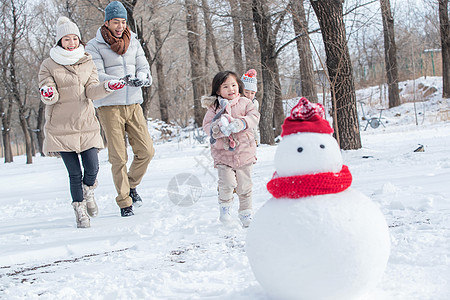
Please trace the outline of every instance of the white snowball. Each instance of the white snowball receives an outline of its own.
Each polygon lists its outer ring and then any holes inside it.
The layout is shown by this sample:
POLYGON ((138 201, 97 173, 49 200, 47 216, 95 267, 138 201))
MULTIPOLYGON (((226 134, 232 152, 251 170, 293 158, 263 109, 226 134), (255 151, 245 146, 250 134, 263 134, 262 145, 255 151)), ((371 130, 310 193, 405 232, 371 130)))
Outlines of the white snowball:
POLYGON ((257 212, 247 234, 246 249, 251 267, 258 281, 274 299, 319 299, 346 300, 358 298, 375 286, 381 277, 386 266, 390 250, 390 239, 387 224, 380 210, 369 198, 355 190, 348 189, 342 193, 295 199, 271 199, 257 212))
POLYGON ((323 172, 340 172, 343 162, 341 152, 336 140, 330 134, 308 133, 298 133, 285 136, 278 146, 274 160, 275 168, 279 176, 285 177, 294 175, 313 174, 323 172))

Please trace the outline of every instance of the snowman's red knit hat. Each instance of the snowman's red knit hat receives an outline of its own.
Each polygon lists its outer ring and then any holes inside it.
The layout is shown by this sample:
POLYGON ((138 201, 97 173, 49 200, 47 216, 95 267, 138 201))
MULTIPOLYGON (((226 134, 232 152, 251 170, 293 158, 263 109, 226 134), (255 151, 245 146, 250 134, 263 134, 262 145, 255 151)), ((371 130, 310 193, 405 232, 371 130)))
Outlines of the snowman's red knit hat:
POLYGON ((313 103, 309 102, 306 98, 302 97, 296 105, 292 108, 290 116, 286 118, 282 126, 282 130, 281 137, 288 135, 303 132, 325 133, 330 134, 334 132, 330 125, 328 121, 324 119, 325 114, 324 109, 322 105, 318 103, 313 103))

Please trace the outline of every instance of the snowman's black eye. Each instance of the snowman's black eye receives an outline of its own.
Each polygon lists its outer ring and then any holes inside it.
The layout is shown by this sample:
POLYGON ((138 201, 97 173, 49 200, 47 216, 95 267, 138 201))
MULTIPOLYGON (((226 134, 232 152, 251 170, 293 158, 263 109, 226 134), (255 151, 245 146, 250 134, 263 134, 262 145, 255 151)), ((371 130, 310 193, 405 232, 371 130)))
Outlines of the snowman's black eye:
POLYGON ((325 145, 321 144, 320 147, 322 149, 326 148, 325 147, 325 145))
POLYGON ((296 149, 298 150, 297 151, 300 153, 304 150, 302 149, 304 148, 300 147, 296 149))

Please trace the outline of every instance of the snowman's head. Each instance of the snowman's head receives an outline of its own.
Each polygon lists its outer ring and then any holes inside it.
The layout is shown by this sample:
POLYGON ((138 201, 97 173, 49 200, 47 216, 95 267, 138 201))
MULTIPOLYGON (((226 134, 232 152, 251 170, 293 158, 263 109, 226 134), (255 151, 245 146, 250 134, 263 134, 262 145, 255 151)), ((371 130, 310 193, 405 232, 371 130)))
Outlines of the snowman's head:
POLYGON ((275 159, 275 165, 278 175, 284 177, 297 175, 312 174, 327 172, 340 172, 342 168, 342 158, 339 147, 336 140, 332 136, 333 130, 328 122, 325 118, 324 108, 321 104, 309 102, 306 98, 301 98, 291 111, 290 116, 286 118, 282 126, 282 135, 283 139, 280 143, 276 152, 275 159))
POLYGON ((313 174, 325 172, 337 172, 341 171, 343 162, 341 152, 336 140, 330 134, 316 133, 311 133, 302 133, 292 134, 285 136, 278 146, 274 160, 276 171, 279 176, 284 177, 298 175, 313 174))

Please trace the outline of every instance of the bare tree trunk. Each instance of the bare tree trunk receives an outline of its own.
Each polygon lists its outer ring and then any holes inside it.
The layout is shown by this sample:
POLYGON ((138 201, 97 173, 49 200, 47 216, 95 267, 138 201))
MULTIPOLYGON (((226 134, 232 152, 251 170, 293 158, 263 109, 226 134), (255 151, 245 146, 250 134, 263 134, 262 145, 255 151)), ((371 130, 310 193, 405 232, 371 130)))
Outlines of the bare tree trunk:
POLYGON ((11 141, 10 132, 8 131, 3 130, 3 136, 2 134, 3 141, 3 145, 5 150, 4 159, 4 163, 9 163, 13 162, 13 157, 11 145, 11 141))
MULTIPOLYGON (((144 28, 146 27, 141 24, 138 24, 134 18, 134 10, 138 0, 126 0, 122 2, 127 11, 127 23, 131 30, 136 33, 144 52, 146 58, 150 65, 150 69, 152 68, 153 60, 148 46, 148 42, 144 38, 144 28)), ((143 98, 143 102, 141 106, 143 110, 144 117, 147 119, 149 115, 151 100, 151 94, 152 86, 148 87, 142 87, 143 98)))
POLYGON ((312 102, 317 103, 318 101, 315 83, 315 79, 311 48, 310 45, 308 35, 308 23, 306 19, 305 11, 303 3, 303 0, 293 0, 291 2, 293 23, 295 34, 298 38, 296 41, 298 54, 300 61, 300 72, 301 80, 302 96, 305 97, 312 102))
POLYGON ((233 30, 234 34, 233 43, 233 48, 235 71, 238 74, 242 75, 244 71, 243 68, 242 44, 242 33, 241 28, 240 13, 239 4, 238 0, 228 0, 231 8, 231 13, 233 24, 233 30))
POLYGON ((36 124, 37 129, 36 131, 37 139, 39 147, 39 151, 42 157, 46 156, 45 155, 43 151, 44 134, 43 130, 45 121, 45 104, 41 101, 40 100, 39 106, 37 120, 37 126, 36 124))
MULTIPOLYGON (((163 64, 163 60, 161 55, 162 51, 158 51, 160 55, 156 55, 155 58, 156 69, 158 81, 158 89, 159 107, 161 118, 165 123, 169 123, 168 106, 168 97, 165 80, 165 77, 163 69, 164 65, 163 64)), ((153 31, 155 44, 155 49, 162 49, 162 43, 160 31, 158 26, 155 26, 153 31)))
POLYGON ((398 84, 398 73, 396 53, 397 52, 395 43, 394 24, 394 19, 391 13, 390 0, 380 0, 381 11, 382 15, 383 23, 384 40, 385 56, 385 61, 387 77, 388 84, 389 102, 389 108, 395 107, 401 105, 400 100, 398 84))
MULTIPOLYGON (((142 87, 143 98, 143 102, 141 106, 143 110, 143 114, 146 120, 147 120, 150 114, 151 97, 153 85, 145 87, 142 87)), ((143 48, 144 53, 149 63, 149 69, 152 70, 153 60, 148 47, 148 43, 142 39, 141 44, 143 48)))
POLYGON ((26 156, 27 158, 26 163, 28 164, 32 164, 32 155, 33 157, 32 148, 32 143, 30 134, 28 129, 27 122, 25 117, 25 113, 23 112, 23 108, 19 108, 19 119, 21 128, 25 138, 26 150, 26 156))
MULTIPOLYGON (((241 14, 241 20, 243 37, 243 41, 245 56, 245 64, 246 66, 244 72, 250 69, 255 69, 257 72, 257 74, 261 74, 260 53, 254 31, 253 19, 252 4, 252 0, 240 0, 241 14)), ((262 98, 263 80, 258 80, 257 86, 258 90, 256 96, 257 100, 262 98)))
POLYGON ((25 115, 27 110, 26 108, 26 104, 22 102, 17 86, 18 84, 15 78, 15 64, 13 63, 10 68, 11 83, 13 91, 12 97, 18 106, 19 107, 18 112, 19 122, 24 136, 26 148, 26 164, 32 164, 32 159, 33 155, 32 148, 32 142, 29 129, 27 123, 25 115))
POLYGON ((2 126, 2 137, 4 149, 4 161, 5 163, 9 163, 13 162, 13 157, 11 145, 11 116, 13 103, 12 99, 9 99, 8 104, 6 111, 4 110, 3 103, 3 99, 0 103, 2 126))
POLYGON ((284 120, 286 117, 284 110, 283 104, 281 87, 279 71, 277 62, 275 61, 274 70, 273 70, 275 81, 275 95, 274 114, 274 118, 273 123, 274 133, 275 137, 281 135, 282 130, 281 125, 283 124, 284 120))
POLYGON ((194 117, 196 126, 201 126, 202 124, 205 111, 201 106, 200 99, 204 92, 203 77, 203 70, 201 60, 200 40, 198 26, 198 22, 197 7, 194 0, 185 0, 186 12, 186 26, 188 34, 188 40, 189 52, 191 63, 191 78, 193 87, 194 107, 194 117))
POLYGON ((244 43, 245 59, 246 70, 253 68, 258 70, 259 63, 258 58, 259 52, 257 46, 257 40, 255 39, 253 23, 252 12, 252 0, 240 0, 241 12, 241 19, 243 39, 244 43))
POLYGON ((280 109, 275 110, 276 104, 282 108, 278 66, 276 59, 276 40, 272 30, 270 16, 268 13, 268 8, 265 0, 253 0, 253 4, 252 8, 256 31, 261 53, 261 62, 264 87, 264 96, 261 105, 261 117, 260 121, 261 139, 261 143, 268 144, 274 144, 275 133, 281 132, 281 123, 284 119, 280 120, 280 109))
POLYGON ((4 162, 7 163, 13 162, 13 158, 11 146, 11 118, 13 102, 12 98, 6 96, 9 91, 7 86, 8 78, 8 63, 7 52, 8 54, 7 42, 4 38, 0 40, 1 60, 1 71, 2 69, 0 84, 2 85, 2 89, 0 91, 0 117, 2 124, 2 139, 4 150, 4 162))
POLYGON ((439 11, 440 29, 442 50, 443 82, 443 98, 450 98, 450 34, 449 13, 448 9, 449 1, 447 0, 439 0, 439 11))
POLYGON ((311 4, 317 16, 321 30, 327 58, 326 62, 332 91, 334 116, 334 125, 335 133, 341 149, 348 150, 361 148, 361 143, 357 113, 356 104, 356 97, 350 57, 346 38, 342 4, 342 0, 311 0, 311 4))
MULTIPOLYGON (((214 58, 219 71, 224 71, 224 68, 219 55, 217 44, 212 25, 210 17, 210 9, 207 0, 202 0, 202 6, 204 18, 205 28, 205 37, 207 46, 206 46, 208 49, 208 44, 211 46, 214 58)), ((205 54, 205 65, 207 69, 208 67, 207 59, 207 54, 205 54)))
POLYGON ((143 98, 143 102, 141 105, 143 112, 143 114, 146 120, 148 119, 150 112, 151 96, 150 98, 152 87, 153 86, 148 86, 150 87, 142 87, 143 98))
POLYGON ((32 156, 35 157, 36 153, 36 146, 34 137, 33 132, 33 130, 31 124, 31 114, 32 110, 30 109, 28 112, 27 116, 25 117, 26 123, 26 125, 28 129, 31 142, 31 148, 32 156))
POLYGON ((12 0, 11 4, 12 24, 12 31, 10 43, 8 63, 9 73, 8 83, 9 87, 10 97, 15 101, 19 108, 18 113, 21 128, 24 136, 26 147, 26 158, 27 156, 26 164, 32 164, 32 160, 31 139, 27 124, 25 117, 26 111, 26 96, 23 102, 19 90, 19 85, 17 76, 16 71, 16 61, 15 57, 18 38, 22 33, 23 28, 21 28, 19 22, 21 22, 19 12, 18 12, 14 2, 12 0))

